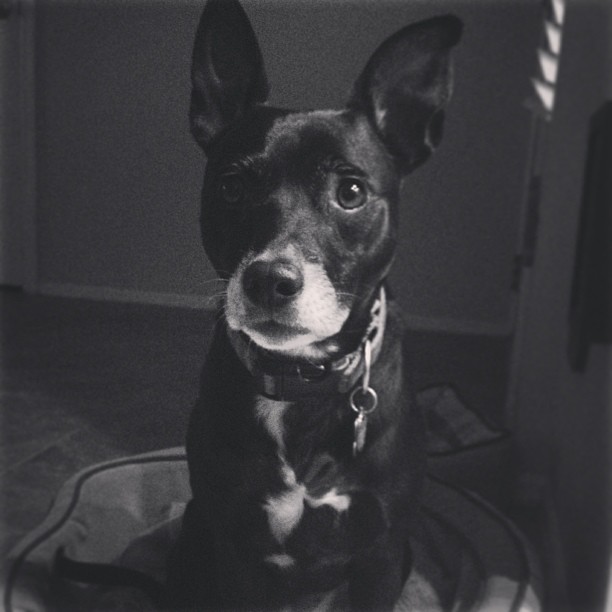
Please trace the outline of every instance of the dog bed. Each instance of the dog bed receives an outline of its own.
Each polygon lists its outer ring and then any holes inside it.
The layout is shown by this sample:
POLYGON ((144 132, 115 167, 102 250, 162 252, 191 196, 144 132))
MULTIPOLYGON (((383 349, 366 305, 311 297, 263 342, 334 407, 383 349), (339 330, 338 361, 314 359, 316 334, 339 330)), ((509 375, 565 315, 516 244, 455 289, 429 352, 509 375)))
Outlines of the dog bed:
MULTIPOLYGON (((64 547, 67 556, 75 560, 102 563, 116 563, 143 571, 158 580, 163 580, 165 553, 177 532, 182 511, 189 496, 187 465, 181 448, 138 456, 97 465, 76 475, 61 490, 47 519, 19 545, 12 555, 12 564, 4 586, 4 606, 6 612, 90 609, 93 600, 101 608, 129 610, 149 609, 145 603, 137 603, 124 592, 100 594, 99 589, 58 579, 54 574, 54 560, 58 548, 64 547)), ((516 528, 503 516, 474 494, 431 478, 427 482, 419 528, 413 536, 415 567, 406 584, 397 611, 474 610, 508 610, 539 611, 537 568, 528 546, 516 528)))
MULTIPOLYGON (((495 492, 487 483, 502 481, 503 466, 508 463, 509 437, 466 406, 451 386, 435 386, 421 392, 418 397, 428 425, 428 444, 431 474, 426 483, 421 514, 411 541, 415 563, 397 607, 398 612, 421 612, 477 610, 534 612, 540 610, 540 584, 538 566, 530 546, 511 522, 466 486, 495 499, 495 492), (443 479, 450 479, 455 485, 446 484, 443 479)), ((12 552, 0 583, 4 612, 32 612, 98 609, 136 611, 154 608, 140 590, 104 590, 58 577, 56 557, 60 548, 68 558, 89 563, 110 563, 141 571, 158 582, 163 582, 166 553, 179 532, 181 515, 190 496, 187 465, 182 447, 106 462, 81 471, 62 487, 45 521, 28 535, 12 552)))

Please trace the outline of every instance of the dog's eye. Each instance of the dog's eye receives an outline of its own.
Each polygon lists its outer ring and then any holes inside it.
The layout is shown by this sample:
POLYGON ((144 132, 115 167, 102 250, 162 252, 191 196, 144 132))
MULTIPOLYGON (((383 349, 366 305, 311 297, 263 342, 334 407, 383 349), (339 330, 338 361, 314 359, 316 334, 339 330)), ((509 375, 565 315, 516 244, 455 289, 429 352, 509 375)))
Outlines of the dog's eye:
POLYGON ((337 199, 339 204, 346 209, 354 209, 360 207, 366 202, 367 196, 366 188, 362 182, 353 178, 343 178, 340 183, 337 190, 337 199))
POLYGON ((234 206, 239 205, 244 200, 246 193, 246 188, 242 177, 236 173, 229 173, 220 177, 218 188, 218 195, 228 204, 234 206))

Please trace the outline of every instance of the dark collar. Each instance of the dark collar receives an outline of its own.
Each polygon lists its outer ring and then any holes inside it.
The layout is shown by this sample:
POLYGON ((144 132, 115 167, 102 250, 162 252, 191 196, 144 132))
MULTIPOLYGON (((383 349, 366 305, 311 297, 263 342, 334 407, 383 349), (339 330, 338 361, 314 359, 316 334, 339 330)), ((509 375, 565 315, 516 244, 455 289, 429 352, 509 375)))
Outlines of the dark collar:
POLYGON ((316 364, 308 361, 288 358, 254 345, 246 335, 228 328, 228 337, 239 358, 254 378, 258 393, 270 399, 278 401, 295 401, 303 398, 335 393, 345 393, 351 390, 364 371, 364 348, 366 341, 370 341, 372 352, 372 364, 376 361, 382 347, 387 311, 385 290, 382 285, 370 311, 370 321, 358 348, 354 351, 339 358, 316 364))

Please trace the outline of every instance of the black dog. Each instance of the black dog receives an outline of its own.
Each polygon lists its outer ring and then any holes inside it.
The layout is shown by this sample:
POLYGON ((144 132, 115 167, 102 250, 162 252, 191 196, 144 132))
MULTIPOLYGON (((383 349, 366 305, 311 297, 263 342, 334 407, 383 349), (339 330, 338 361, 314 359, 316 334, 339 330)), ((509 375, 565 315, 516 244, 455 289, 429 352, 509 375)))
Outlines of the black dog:
POLYGON ((403 377, 401 342, 402 328, 396 305, 387 301, 384 286, 396 245, 399 188, 402 177, 426 160, 441 140, 445 106, 451 94, 450 50, 461 38, 461 22, 449 15, 409 25, 385 41, 375 52, 357 81, 345 110, 297 112, 266 106, 268 87, 258 44, 245 13, 235 0, 209 0, 202 16, 195 43, 192 72, 191 129, 208 158, 202 197, 202 233, 205 250, 221 278, 228 281, 222 323, 217 328, 202 376, 200 399, 192 415, 187 444, 193 498, 186 511, 181 537, 169 563, 169 585, 178 605, 216 609, 274 609, 301 601, 301 605, 316 604, 318 595, 347 583, 351 609, 391 610, 399 596, 411 561, 407 541, 424 471, 423 432, 421 421, 403 377))

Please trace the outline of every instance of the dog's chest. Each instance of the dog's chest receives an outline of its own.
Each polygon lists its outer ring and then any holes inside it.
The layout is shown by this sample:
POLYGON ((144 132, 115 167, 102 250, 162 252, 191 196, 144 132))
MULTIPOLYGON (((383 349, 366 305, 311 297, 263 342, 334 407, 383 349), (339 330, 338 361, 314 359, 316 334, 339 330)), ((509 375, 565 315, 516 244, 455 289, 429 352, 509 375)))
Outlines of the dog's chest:
POLYGON ((308 460, 300 465, 301 480, 297 476, 295 466, 290 463, 291 449, 286 448, 288 441, 296 436, 296 431, 288 431, 288 424, 291 420, 288 412, 296 408, 290 403, 258 398, 255 407, 256 415, 261 426, 276 445, 278 461, 277 467, 282 485, 281 490, 272 492, 266 495, 263 506, 267 516, 270 532, 278 544, 284 544, 290 536, 298 530, 306 515, 311 515, 319 510, 329 515, 331 510, 335 514, 334 521, 339 524, 341 517, 347 513, 351 505, 351 486, 349 480, 337 462, 329 453, 313 451, 308 460))

